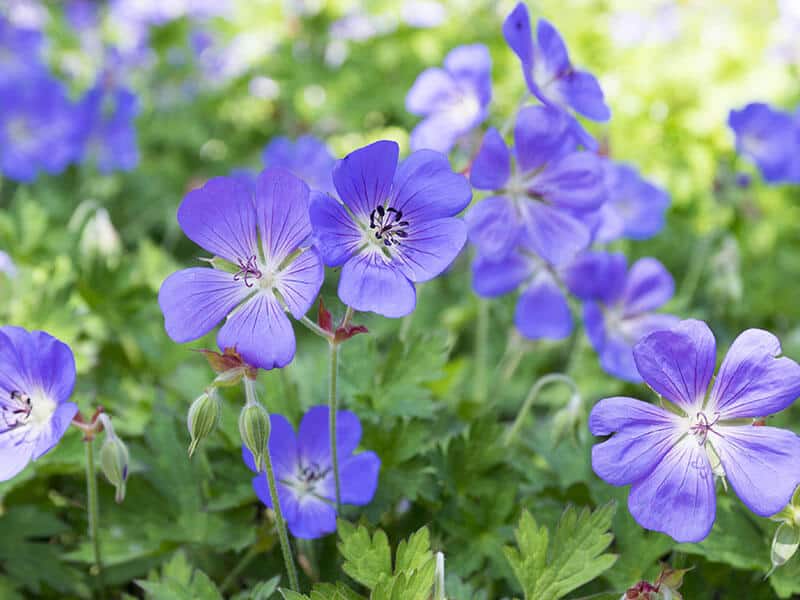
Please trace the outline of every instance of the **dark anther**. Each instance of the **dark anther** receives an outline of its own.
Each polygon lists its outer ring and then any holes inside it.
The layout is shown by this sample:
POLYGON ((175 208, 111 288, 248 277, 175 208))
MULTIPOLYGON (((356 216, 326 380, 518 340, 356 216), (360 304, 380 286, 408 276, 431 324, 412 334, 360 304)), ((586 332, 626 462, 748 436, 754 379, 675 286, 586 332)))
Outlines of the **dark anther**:
POLYGON ((409 225, 408 221, 402 219, 403 215, 403 211, 390 207, 385 209, 383 205, 379 205, 370 213, 370 228, 375 230, 375 237, 389 247, 397 243, 397 238, 407 238, 409 234, 405 230, 409 225))
POLYGON ((256 255, 252 255, 246 261, 240 258, 238 265, 240 270, 234 275, 234 280, 238 281, 242 279, 247 287, 253 287, 254 284, 248 279, 251 277, 259 280, 262 276, 262 273, 258 267, 256 255))

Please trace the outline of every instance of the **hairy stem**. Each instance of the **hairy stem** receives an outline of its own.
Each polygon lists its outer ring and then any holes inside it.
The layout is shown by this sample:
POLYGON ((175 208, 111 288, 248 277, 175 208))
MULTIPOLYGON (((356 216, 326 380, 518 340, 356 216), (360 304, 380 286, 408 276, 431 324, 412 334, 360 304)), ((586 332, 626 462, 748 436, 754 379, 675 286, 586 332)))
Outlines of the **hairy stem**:
POLYGON ((292 553, 287 531, 286 523, 282 514, 271 458, 269 451, 267 450, 264 462, 276 523, 276 527, 285 564, 289 580, 290 589, 299 593, 299 584, 297 572, 292 553))
POLYGON ((331 343, 329 349, 329 431, 331 457, 334 474, 336 499, 336 505, 337 513, 341 514, 341 492, 340 475, 338 465, 337 436, 337 421, 338 401, 337 388, 339 345, 335 343, 331 343))
POLYGON ((94 456, 93 437, 85 440, 86 458, 87 503, 89 527, 89 536, 92 543, 94 556, 94 574, 97 578, 98 596, 101 598, 105 597, 101 548, 99 537, 99 502, 97 481, 94 456))
POLYGON ((328 340, 332 339, 332 334, 328 332, 323 329, 313 321, 306 316, 304 316, 298 321, 301 323, 315 334, 328 340))
POLYGON ((578 390, 576 384, 569 376, 559 373, 552 373, 542 377, 535 382, 531 388, 511 428, 506 435, 505 445, 510 445, 516 437, 523 424, 524 420, 541 391, 546 385, 557 383, 562 383, 570 388, 574 395, 578 395, 578 390))

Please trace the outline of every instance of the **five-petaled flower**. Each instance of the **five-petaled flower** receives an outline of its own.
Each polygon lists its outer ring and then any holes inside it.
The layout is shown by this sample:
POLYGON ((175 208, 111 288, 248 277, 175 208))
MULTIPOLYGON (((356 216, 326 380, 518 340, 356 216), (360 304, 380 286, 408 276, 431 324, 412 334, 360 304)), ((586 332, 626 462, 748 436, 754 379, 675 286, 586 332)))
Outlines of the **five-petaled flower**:
POLYGON ((800 364, 783 356, 778 338, 763 330, 751 329, 741 333, 733 343, 709 392, 716 362, 716 342, 710 329, 701 321, 687 320, 670 330, 656 331, 639 342, 633 350, 637 366, 646 383, 664 398, 667 409, 626 397, 603 398, 593 409, 588 422, 593 435, 615 435, 592 449, 593 470, 606 482, 613 485, 631 485, 628 503, 630 512, 641 526, 668 534, 680 542, 699 542, 710 533, 716 514, 715 475, 724 476, 741 499, 756 515, 769 516, 779 512, 790 500, 800 480, 800 438, 792 432, 768 426, 754 426, 757 419, 785 409, 800 395, 800 364))
MULTIPOLYGON (((588 72, 574 68, 563 40, 557 30, 546 20, 540 19, 537 26, 537 40, 533 42, 528 9, 521 1, 503 23, 504 37, 521 62, 524 77, 530 92, 545 104, 565 110, 571 109, 594 121, 607 121, 610 117, 610 111, 605 103, 603 92, 596 78, 588 72)), ((571 125, 583 144, 593 150, 597 144, 575 119, 571 117, 571 125)))
POLYGON ((187 342, 205 335, 227 316, 227 320, 218 332, 217 343, 221 349, 235 349, 247 364, 264 369, 283 367, 293 359, 296 344, 293 328, 283 311, 287 310, 297 319, 303 317, 316 299, 324 277, 322 261, 317 251, 304 245, 311 232, 308 214, 309 189, 302 181, 284 169, 270 168, 260 173, 254 188, 239 178, 221 177, 212 179, 201 188, 188 193, 178 210, 178 220, 185 234, 201 247, 227 262, 227 268, 191 268, 177 272, 165 280, 159 293, 159 303, 164 314, 167 333, 175 342, 187 342))
POLYGON ((565 272, 564 279, 567 286, 574 295, 584 301, 583 314, 587 335, 594 349, 598 353, 602 368, 610 374, 627 381, 640 382, 641 378, 634 362, 633 347, 641 339, 648 334, 658 330, 669 329, 678 324, 679 319, 672 315, 653 312, 670 300, 674 293, 674 281, 670 273, 657 259, 646 257, 638 260, 628 269, 626 257, 621 253, 586 252, 573 262, 565 272))
POLYGON ((410 143, 412 150, 429 149, 447 153, 460 137, 469 132, 486 118, 491 97, 491 58, 487 49, 482 43, 456 47, 444 58, 444 68, 428 68, 420 74, 406 96, 406 107, 409 112, 425 117, 411 133, 410 143))
POLYGON ((64 434, 78 411, 77 404, 68 401, 74 386, 76 375, 75 364, 72 352, 68 346, 45 332, 39 331, 29 332, 19 327, 3 326, 0 331, 0 481, 5 481, 15 476, 32 460, 36 460, 53 448, 64 434))
MULTIPOLYGON (((329 408, 322 405, 311 408, 303 417, 296 435, 289 421, 281 415, 271 415, 271 432, 269 442, 269 450, 277 483, 277 490, 281 509, 293 536, 312 540, 336 531, 335 484, 330 450, 329 425, 329 408)), ((380 460, 374 452, 369 451, 353 454, 360 441, 363 430, 356 415, 348 411, 337 411, 337 440, 341 498, 344 504, 362 506, 371 502, 377 488, 380 460)), ((259 473, 253 480, 253 487, 260 500, 268 507, 273 508, 265 473, 259 473)), ((255 472, 256 468, 250 451, 243 448, 243 457, 248 467, 255 472)))
POLYGON ((466 239, 465 224, 455 217, 470 202, 471 190, 464 176, 453 173, 445 156, 435 151, 421 150, 413 153, 398 166, 398 145, 390 141, 380 141, 355 151, 337 163, 332 176, 341 202, 328 195, 316 192, 312 194, 310 214, 316 244, 328 266, 342 266, 338 291, 341 301, 357 310, 374 312, 389 317, 402 317, 412 312, 417 304, 414 283, 430 280, 447 268, 462 249, 466 239))

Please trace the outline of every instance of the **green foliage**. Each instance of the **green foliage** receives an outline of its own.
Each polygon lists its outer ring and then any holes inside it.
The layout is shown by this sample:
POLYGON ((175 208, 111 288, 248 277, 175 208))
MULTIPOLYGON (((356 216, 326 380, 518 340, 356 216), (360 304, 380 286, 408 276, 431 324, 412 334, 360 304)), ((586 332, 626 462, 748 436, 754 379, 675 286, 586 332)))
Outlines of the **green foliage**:
POLYGON ((185 554, 179 551, 164 566, 160 574, 153 575, 147 580, 138 580, 137 584, 145 591, 149 600, 222 600, 223 597, 215 585, 206 574, 193 568, 189 563, 185 554))
POLYGON ((551 540, 547 527, 538 525, 528 510, 523 513, 516 531, 517 547, 506 547, 505 553, 523 590, 526 600, 557 600, 599 576, 613 565, 618 557, 604 552, 612 542, 613 536, 608 530, 616 510, 616 503, 610 503, 593 511, 585 508, 579 512, 573 507, 568 507, 562 516, 551 540))

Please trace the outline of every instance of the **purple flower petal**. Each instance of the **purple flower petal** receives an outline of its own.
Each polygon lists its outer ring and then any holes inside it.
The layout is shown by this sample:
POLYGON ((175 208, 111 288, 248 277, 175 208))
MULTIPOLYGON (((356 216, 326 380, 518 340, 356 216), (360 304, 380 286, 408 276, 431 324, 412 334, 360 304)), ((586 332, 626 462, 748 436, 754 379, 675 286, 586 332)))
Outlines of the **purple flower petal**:
POLYGON ((62 402, 56 407, 55 411, 46 427, 40 431, 33 445, 31 460, 36 460, 54 448, 64 435, 78 411, 78 406, 72 402, 62 402))
POLYGON ((398 318, 411 313, 416 305, 416 293, 413 285, 406 276, 377 250, 371 250, 356 256, 347 261, 342 268, 339 283, 338 294, 343 303, 361 312, 374 312, 390 318, 398 318))
POLYGON ((549 106, 529 106, 520 110, 517 117, 514 132, 515 151, 520 169, 524 172, 540 168, 548 163, 558 159, 567 153, 575 150, 575 142, 571 131, 569 118, 562 110, 549 106))
POLYGON ((534 54, 532 35, 527 7, 523 2, 519 2, 504 22, 503 27, 503 34, 508 44, 514 52, 519 58, 523 66, 523 71, 528 72, 533 64, 534 54))
POLYGON ((476 95, 481 106, 485 106, 491 101, 491 57, 486 46, 482 44, 470 44, 457 47, 450 51, 444 60, 444 68, 464 87, 468 86, 476 95))
POLYGON ((621 431, 629 426, 647 424, 654 427, 663 427, 667 421, 672 422, 669 413, 660 407, 628 397, 612 397, 600 400, 593 408, 589 416, 588 427, 592 434, 598 436, 604 436, 621 431))
POLYGON ((533 267, 531 261, 527 259, 518 253, 514 252, 499 260, 493 260, 478 254, 472 266, 473 284, 474 291, 480 296, 489 298, 499 296, 511 292, 521 285, 527 278, 531 276, 533 267))
POLYGON ((516 245, 521 232, 516 211, 510 200, 505 197, 496 196, 482 200, 471 207, 465 217, 469 241, 476 246, 480 254, 488 259, 497 261, 506 257, 516 245))
POLYGON ((275 285, 286 305, 296 319, 301 319, 315 302, 324 279, 324 269, 320 255, 316 249, 312 248, 304 251, 282 270, 275 285))
POLYGON ((2 445, 2 461, 0 461, 0 482, 7 481, 11 479, 21 472, 30 463, 34 445, 25 443, 19 444, 2 445))
POLYGON ((524 226, 524 244, 532 249, 550 264, 557 266, 569 263, 576 255, 587 247, 590 241, 590 235, 586 226, 577 219, 563 211, 536 201, 530 201, 525 204, 524 226))
POLYGON ((539 339, 543 338, 557 340, 569 336, 572 331, 572 315, 566 298, 561 290, 549 274, 541 272, 532 283, 521 295, 516 308, 514 321, 515 325, 522 335, 530 339, 539 339))
MULTIPOLYGON (((341 499, 343 503, 359 506, 368 505, 372 500, 378 487, 378 478, 381 462, 375 452, 367 451, 345 459, 340 466, 341 499)), ((335 484, 332 474, 329 478, 333 493, 332 497, 335 497, 335 484)))
POLYGON ((329 195, 317 192, 311 192, 310 219, 314 233, 315 242, 327 266, 335 267, 340 266, 358 250, 363 241, 363 235, 343 206, 336 200, 329 195))
POLYGON ((686 436, 668 453, 650 475, 632 485, 628 501, 629 510, 636 521, 644 528, 665 533, 679 542, 699 542, 707 536, 713 526, 716 510, 716 500, 713 476, 705 451, 692 436, 686 436))
POLYGON ((449 152, 456 143, 458 139, 464 132, 464 127, 463 119, 454 119, 455 114, 451 111, 443 111, 431 115, 420 122, 411 132, 409 145, 413 151, 428 150, 444 153, 449 152))
POLYGON ((607 483, 618 486, 633 484, 649 475, 685 433, 674 416, 662 410, 660 416, 655 418, 649 413, 645 421, 637 422, 632 419, 608 440, 592 447, 592 467, 596 474, 607 483))
POLYGON ((312 495, 306 495, 299 499, 297 515, 297 519, 289 524, 290 531, 294 537, 302 539, 315 539, 327 535, 336 531, 336 511, 331 504, 312 495))
POLYGON ((444 271, 456 258, 466 242, 466 226, 462 220, 454 218, 442 218, 428 221, 414 221, 407 229, 407 236, 396 247, 394 263, 411 282, 423 282, 432 279, 444 271))
POLYGON ((258 176, 255 195, 260 236, 265 260, 268 267, 276 268, 311 235, 311 226, 308 212, 309 208, 309 188, 305 183, 283 168, 274 167, 266 169, 258 176))
POLYGON ((541 196, 558 207, 576 211, 592 211, 600 208, 606 197, 605 175, 602 163, 598 156, 588 152, 573 152, 550 164, 532 180, 530 187, 531 191, 541 196))
POLYGON ((627 261, 625 255, 621 253, 595 252, 586 252, 578 257, 575 261, 568 266, 564 273, 564 280, 571 293, 582 300, 598 300, 608 305, 613 304, 622 293, 625 285, 627 270, 627 261))
POLYGON ((777 513, 789 503, 796 488, 800 482, 800 438, 792 432, 771 427, 746 425, 742 426, 717 426, 720 435, 709 434, 709 439, 718 453, 728 481, 741 499, 755 514, 765 517, 777 513))
MULTIPOLYGON (((332 467, 329 428, 329 418, 330 412, 328 406, 315 406, 308 410, 300 423, 297 440, 298 454, 302 466, 316 465, 322 470, 332 467)), ((336 438, 338 455, 342 460, 350 456, 357 447, 360 441, 362 433, 361 425, 356 415, 350 411, 342 410, 337 412, 337 429, 336 438)))
POLYGON ((537 26, 537 41, 538 47, 541 53, 536 55, 536 60, 541 60, 545 67, 548 73, 555 75, 571 70, 571 65, 567 49, 559 33, 554 26, 544 19, 539 19, 537 26))
POLYGON ((324 142, 311 135, 302 135, 294 142, 284 137, 277 137, 272 140, 262 153, 262 159, 265 167, 283 167, 307 183, 312 189, 331 194, 334 190, 331 174, 335 161, 324 142))
POLYGON ((359 219, 366 220, 377 205, 382 204, 389 198, 397 166, 399 147, 395 142, 385 140, 376 142, 351 153, 337 163, 333 173, 334 184, 342 201, 359 219))
POLYGON ((485 134, 481 145, 471 167, 470 174, 470 182, 475 189, 486 190, 497 190, 503 188, 506 184, 510 175, 511 161, 509 149, 499 132, 493 128, 489 128, 485 134))
POLYGON ((206 334, 247 297, 253 292, 241 281, 235 281, 233 273, 209 268, 190 268, 173 273, 163 283, 159 291, 159 304, 165 319, 165 328, 170 338, 175 342, 182 343, 194 340, 206 334))
POLYGON ((787 357, 779 357, 781 350, 780 341, 773 334, 757 329, 749 329, 740 334, 732 344, 721 366, 710 396, 709 412, 720 411, 720 419, 729 419, 767 416, 785 409, 800 395, 800 365, 787 357))
POLYGON ((406 96, 406 110, 413 114, 424 116, 438 111, 453 101, 453 96, 458 93, 458 87, 452 76, 442 68, 428 68, 419 75, 406 96))
POLYGON ((588 72, 579 70, 574 70, 558 81, 557 85, 566 101, 575 111, 594 121, 606 121, 610 119, 611 113, 605 102, 602 90, 596 78, 588 72))
POLYGON ((672 330, 653 332, 634 346, 634 356, 639 372, 650 387, 669 400, 676 403, 687 412, 696 411, 702 406, 716 363, 716 344, 713 334, 704 322, 695 320, 684 320, 672 330))
POLYGON ((244 361, 250 365, 266 370, 286 366, 294 357, 296 345, 293 329, 283 309, 271 292, 260 292, 229 316, 217 335, 217 343, 222 350, 232 348, 238 351, 244 361))
POLYGON ((29 332, 22 328, 11 326, 2 326, 0 330, 0 361, 5 365, 0 375, 0 386, 10 391, 17 390, 30 390, 38 387, 57 403, 66 401, 71 395, 75 384, 76 374, 74 356, 69 346, 43 331, 29 332), (19 385, 15 387, 9 386, 15 381, 19 385))
POLYGON ((413 153, 400 165, 394 178, 394 184, 390 206, 403 212, 403 220, 409 221, 412 226, 421 226, 421 222, 455 216, 468 205, 471 199, 472 192, 469 184, 464 176, 453 172, 447 159, 443 154, 429 150, 420 150, 413 153))
POLYGON ((640 259, 633 264, 628 274, 623 293, 622 300, 624 307, 624 315, 628 317, 651 311, 660 307, 671 299, 674 293, 674 281, 671 275, 663 265, 656 259, 647 257, 640 259))
POLYGON ((201 188, 189 192, 179 207, 177 215, 178 222, 186 235, 200 247, 235 264, 241 259, 245 259, 257 254, 256 212, 250 189, 239 178, 218 177, 210 180, 201 188))
MULTIPOLYGON (((277 479, 286 479, 298 471, 298 462, 297 443, 293 427, 285 417, 278 414, 270 414, 271 428, 269 442, 269 448, 274 472, 277 479)), ((244 462, 251 471, 256 472, 255 462, 252 453, 243 445, 242 452, 244 462)))

